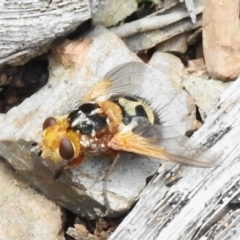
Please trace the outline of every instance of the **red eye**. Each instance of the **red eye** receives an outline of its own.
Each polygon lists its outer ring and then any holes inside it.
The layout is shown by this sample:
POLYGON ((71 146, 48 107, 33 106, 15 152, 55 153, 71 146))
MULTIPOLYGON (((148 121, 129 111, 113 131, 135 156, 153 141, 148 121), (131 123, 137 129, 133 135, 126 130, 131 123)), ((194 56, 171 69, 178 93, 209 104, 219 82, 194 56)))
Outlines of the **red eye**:
POLYGON ((71 160, 74 156, 74 149, 72 144, 70 140, 66 138, 63 138, 60 143, 59 152, 60 156, 64 159, 67 160, 71 160))
POLYGON ((44 130, 49 127, 54 125, 58 122, 57 121, 56 119, 52 117, 49 117, 44 121, 43 126, 43 130, 44 130))

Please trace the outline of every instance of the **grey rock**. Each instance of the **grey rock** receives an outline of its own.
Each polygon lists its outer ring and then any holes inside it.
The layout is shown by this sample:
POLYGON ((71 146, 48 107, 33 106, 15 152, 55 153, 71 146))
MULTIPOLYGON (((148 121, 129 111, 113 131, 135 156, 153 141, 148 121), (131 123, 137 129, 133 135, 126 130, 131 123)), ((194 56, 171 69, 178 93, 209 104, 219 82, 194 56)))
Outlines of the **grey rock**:
POLYGON ((62 214, 61 210, 57 205, 36 192, 27 184, 16 178, 14 172, 2 162, 0 162, 0 187, 1 191, 0 198, 0 216, 1 214, 0 223, 0 230, 1 234, 0 238, 6 240, 27 240, 25 239, 34 240, 65 240, 62 225, 62 214))

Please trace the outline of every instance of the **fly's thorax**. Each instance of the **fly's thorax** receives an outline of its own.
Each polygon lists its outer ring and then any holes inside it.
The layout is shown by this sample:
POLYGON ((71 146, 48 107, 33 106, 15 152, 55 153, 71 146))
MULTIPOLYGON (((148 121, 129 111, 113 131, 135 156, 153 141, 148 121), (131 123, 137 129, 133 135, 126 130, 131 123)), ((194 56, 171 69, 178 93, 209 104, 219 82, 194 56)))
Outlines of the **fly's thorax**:
POLYGON ((81 135, 80 141, 81 149, 86 153, 98 153, 107 151, 109 148, 109 142, 112 137, 110 134, 105 134, 99 137, 88 135, 81 135))
POLYGON ((68 116, 68 120, 69 122, 70 128, 77 132, 81 134, 94 136, 96 132, 100 131, 107 126, 107 125, 109 121, 107 116, 103 111, 99 105, 99 104, 92 102, 88 103, 85 103, 81 105, 75 110, 71 112, 68 116))
POLYGON ((101 103, 92 102, 81 104, 77 109, 73 111, 68 115, 68 119, 70 128, 77 132, 81 134, 94 136, 101 132, 105 129, 109 127, 109 125, 114 124, 116 125, 122 123, 122 112, 120 107, 115 103, 111 101, 99 102, 101 103))

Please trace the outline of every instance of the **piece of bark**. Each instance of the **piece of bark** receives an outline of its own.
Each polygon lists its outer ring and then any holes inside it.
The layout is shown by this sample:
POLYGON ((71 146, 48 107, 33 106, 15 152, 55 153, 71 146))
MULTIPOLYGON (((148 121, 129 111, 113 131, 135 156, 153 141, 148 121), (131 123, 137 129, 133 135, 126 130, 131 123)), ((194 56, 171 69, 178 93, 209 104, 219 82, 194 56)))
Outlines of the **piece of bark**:
POLYGON ((148 49, 156 45, 169 39, 182 33, 187 32, 200 26, 201 26, 201 14, 203 10, 203 0, 199 1, 196 1, 195 4, 196 5, 195 10, 197 17, 196 23, 193 24, 189 18, 189 14, 184 4, 180 4, 171 9, 170 9, 158 16, 149 16, 142 19, 113 28, 109 29, 121 37, 122 37, 127 46, 133 51, 135 52, 148 49))
POLYGON ((121 0, 106 0, 103 2, 99 1, 98 8, 96 11, 92 12, 92 20, 94 24, 99 25, 106 27, 112 26, 115 25, 126 18, 126 17, 130 15, 137 10, 138 4, 137 6, 137 1, 133 0, 127 0, 129 1, 121 0))
POLYGON ((180 34, 173 37, 168 40, 165 41, 161 43, 156 46, 157 51, 168 52, 182 53, 182 54, 186 52, 188 47, 187 43, 187 39, 190 34, 191 33, 185 32, 187 33, 180 34))
POLYGON ((11 1, 2 1, 0 13, 1 30, 0 45, 0 64, 3 68, 6 64, 11 65, 21 65, 25 63, 30 59, 43 53, 49 50, 49 47, 56 38, 67 34, 73 31, 84 21, 90 18, 91 14, 88 0, 76 1, 78 0, 70 1, 68 0, 63 2, 55 0, 51 1, 45 0, 32 1, 28 0, 26 1, 19 1, 15 2, 11 1))
MULTIPOLYGON (((29 180, 33 185, 51 199, 79 215, 90 218, 94 218, 111 214, 104 211, 102 190, 103 186, 103 178, 112 161, 98 156, 88 159, 76 168, 64 173, 57 183, 53 178, 55 171, 59 166, 48 160, 42 160, 33 150, 31 153, 31 144, 25 141, 41 142, 42 124, 47 117, 61 115, 68 113, 87 90, 110 70, 114 67, 124 62, 140 60, 128 50, 123 42, 116 35, 98 26, 94 31, 90 32, 83 40, 67 41, 53 50, 54 55, 50 57, 49 62, 50 79, 47 85, 16 108, 11 109, 7 114, 2 117, 0 122, 1 134, 0 153, 13 167, 19 173, 29 180)), ((137 156, 132 154, 123 154, 107 184, 107 196, 114 215, 118 215, 128 210, 135 201, 139 194, 145 186, 147 177, 154 174, 159 167, 160 161, 154 161, 150 158, 137 156)), ((171 84, 167 75, 159 71, 152 69, 142 75, 145 79, 141 96, 150 99, 153 109, 161 109, 160 120, 166 124, 177 127, 181 133, 185 134, 188 110, 183 97, 171 84)))
POLYGON ((68 229, 66 233, 70 236, 75 240, 98 240, 98 237, 93 235, 94 234, 90 234, 86 227, 83 225, 78 224, 74 224, 74 228, 68 228, 68 229))
POLYGON ((199 59, 188 60, 187 65, 187 71, 190 72, 194 72, 200 70, 205 69, 205 63, 203 58, 197 58, 199 59))
POLYGON ((222 165, 214 169, 196 169, 192 168, 175 166, 165 164, 160 167, 158 174, 143 191, 138 202, 133 210, 124 220, 109 239, 112 240, 124 239, 141 240, 169 239, 173 240, 188 239, 196 240, 199 239, 230 240, 239 239, 239 231, 240 227, 239 214, 240 179, 239 175, 240 163, 239 157, 240 155, 240 119, 238 116, 240 113, 240 77, 222 94, 219 101, 209 114, 203 126, 194 134, 193 138, 207 146, 215 145, 211 148, 222 153, 222 165), (176 179, 172 186, 168 184, 171 175, 176 179))
POLYGON ((193 23, 196 23, 196 14, 197 16, 194 2, 194 0, 184 0, 186 7, 190 15, 191 19, 193 23))
POLYGON ((213 0, 209 0, 205 2, 204 6, 203 21, 203 43, 204 53, 206 65, 207 70, 210 76, 215 79, 220 79, 226 81, 235 79, 239 76, 240 72, 240 46, 239 13, 239 0, 224 0, 220 2, 217 2, 213 0))
POLYGON ((179 34, 181 34, 197 28, 202 25, 201 20, 201 16, 199 16, 196 23, 192 24, 190 20, 186 19, 187 20, 182 20, 173 24, 162 29, 153 30, 142 33, 135 34, 135 35, 123 38, 123 40, 128 47, 130 49, 135 52, 136 52, 149 49, 160 43, 172 38, 179 34))
MULTIPOLYGON (((189 15, 185 8, 183 4, 181 4, 174 8, 161 15, 157 16, 148 16, 144 18, 122 25, 118 26, 119 27, 110 28, 110 30, 122 38, 128 37, 139 33, 144 33, 144 32, 158 29, 166 27, 183 19, 185 19, 189 17, 189 15)), ((203 7, 200 3, 197 10, 197 14, 201 13, 203 9, 203 7)))

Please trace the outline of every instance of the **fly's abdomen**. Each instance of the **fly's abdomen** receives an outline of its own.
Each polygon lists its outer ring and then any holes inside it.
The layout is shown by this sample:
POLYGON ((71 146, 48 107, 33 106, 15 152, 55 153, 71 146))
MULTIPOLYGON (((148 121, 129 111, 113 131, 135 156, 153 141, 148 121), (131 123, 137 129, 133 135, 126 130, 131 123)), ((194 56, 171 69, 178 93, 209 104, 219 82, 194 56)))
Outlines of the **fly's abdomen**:
POLYGON ((158 121, 157 117, 154 113, 150 106, 150 105, 147 104, 147 102, 139 98, 124 96, 126 97, 122 97, 114 101, 115 103, 119 105, 122 111, 123 119, 123 123, 126 125, 128 125, 131 121, 133 117, 143 117, 149 120, 149 122, 153 124, 157 122, 158 121))

